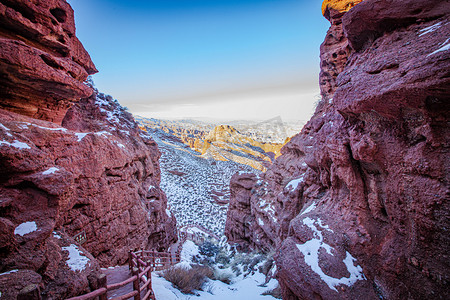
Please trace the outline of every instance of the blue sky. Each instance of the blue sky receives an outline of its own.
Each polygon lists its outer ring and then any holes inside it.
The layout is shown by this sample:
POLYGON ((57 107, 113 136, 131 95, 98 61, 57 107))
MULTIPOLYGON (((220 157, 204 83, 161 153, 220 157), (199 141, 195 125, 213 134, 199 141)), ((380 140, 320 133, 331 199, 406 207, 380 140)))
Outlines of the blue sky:
POLYGON ((78 37, 90 54, 99 71, 94 77, 97 86, 100 90, 112 95, 133 112, 144 116, 165 118, 202 117, 229 119, 265 119, 281 115, 285 119, 305 119, 312 110, 311 106, 318 94, 319 47, 329 26, 328 22, 321 14, 321 1, 285 0, 163 0, 159 1, 115 0, 68 0, 74 9, 78 37))

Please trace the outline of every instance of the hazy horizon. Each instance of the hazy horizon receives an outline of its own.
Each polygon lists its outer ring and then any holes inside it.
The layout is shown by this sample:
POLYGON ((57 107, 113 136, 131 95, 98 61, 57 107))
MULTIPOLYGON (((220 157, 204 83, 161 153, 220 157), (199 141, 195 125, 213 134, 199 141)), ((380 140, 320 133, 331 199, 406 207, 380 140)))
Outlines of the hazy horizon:
POLYGON ((319 72, 319 47, 329 26, 328 22, 321 14, 321 3, 301 0, 233 0, 212 2, 204 0, 181 1, 105 0, 79 1, 70 0, 75 12, 77 35, 91 56, 100 72, 92 77, 99 90, 111 95, 134 114, 145 117, 162 119, 203 118, 222 120, 264 120, 279 116, 286 121, 308 120, 312 114, 319 92, 318 76, 319 72))

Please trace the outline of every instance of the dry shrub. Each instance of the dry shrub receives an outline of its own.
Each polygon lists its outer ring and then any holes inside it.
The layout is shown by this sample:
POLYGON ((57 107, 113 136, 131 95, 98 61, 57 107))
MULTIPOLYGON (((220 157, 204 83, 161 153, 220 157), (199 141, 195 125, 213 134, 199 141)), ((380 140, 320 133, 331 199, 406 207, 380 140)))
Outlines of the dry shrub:
POLYGON ((162 274, 163 277, 170 282, 178 289, 183 293, 192 294, 194 290, 201 290, 201 289, 207 278, 213 278, 213 271, 208 267, 197 265, 193 265, 191 269, 188 269, 184 267, 179 267, 175 266, 163 271, 162 274))
POLYGON ((234 274, 230 273, 226 271, 218 270, 217 269, 214 273, 214 280, 218 280, 226 284, 230 284, 232 281, 234 277, 234 274))

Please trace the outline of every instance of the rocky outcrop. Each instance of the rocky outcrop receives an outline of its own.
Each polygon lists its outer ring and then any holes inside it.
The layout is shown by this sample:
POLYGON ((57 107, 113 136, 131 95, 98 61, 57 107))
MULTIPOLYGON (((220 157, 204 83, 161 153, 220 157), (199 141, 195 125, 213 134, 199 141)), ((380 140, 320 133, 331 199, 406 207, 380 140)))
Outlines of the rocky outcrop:
POLYGON ((0 93, 0 108, 39 119, 51 121, 60 124, 66 112, 73 103, 92 94, 92 89, 83 84, 89 74, 97 73, 97 71, 89 56, 75 35, 75 30, 73 10, 67 2, 62 0, 37 1, 17 0, 5 0, 0 3, 0 23, 2 24, 0 32, 0 93))
MULTIPOLYGON (((46 288, 51 293, 54 275, 46 277, 49 265, 58 271, 50 262, 53 258, 48 251, 53 231, 63 232, 66 237, 74 237, 79 234, 85 236, 84 248, 104 267, 125 263, 128 251, 143 248, 164 250, 176 239, 175 219, 167 211, 167 199, 159 187, 160 175, 158 160, 160 155, 155 142, 138 128, 131 115, 109 97, 95 93, 92 97, 83 99, 70 109, 60 127, 52 123, 1 110, 0 115, 1 180, 0 189, 2 196, 1 213, 4 226, 1 240, 5 242, 0 247, 5 250, 1 262, 2 269, 30 269, 43 275, 46 288), (13 233, 21 223, 35 222, 38 229, 25 239, 13 233), (39 248, 33 247, 39 242, 39 248), (28 257, 34 257, 32 263, 28 257)), ((64 266, 64 254, 59 259, 64 266)))
POLYGON ((325 0, 322 5, 322 14, 330 21, 331 25, 327 32, 324 42, 320 45, 320 61, 321 59, 319 82, 322 99, 326 100, 321 103, 322 104, 327 101, 331 101, 337 87, 336 82, 336 78, 342 71, 352 50, 344 33, 342 26, 342 18, 346 12, 354 6, 363 0, 349 1, 351 0, 325 0))
MULTIPOLYGON (((449 190, 449 139, 450 57, 448 37, 450 33, 450 7, 446 1, 388 1, 366 0, 341 16, 343 35, 348 37, 349 51, 342 70, 333 76, 335 91, 322 90, 324 98, 310 121, 282 150, 282 154, 260 179, 261 183, 250 188, 250 198, 238 200, 250 203, 248 220, 253 220, 246 228, 234 221, 233 237, 238 236, 237 232, 264 232, 240 237, 252 248, 276 248, 277 275, 283 291, 283 299, 448 299, 449 265, 447 257, 450 247, 448 234, 449 190)), ((322 66, 330 64, 329 55, 322 52, 322 66)))
POLYGON ((220 160, 225 161, 229 160, 248 165, 260 171, 265 171, 267 166, 272 162, 272 159, 280 154, 280 150, 283 145, 274 143, 262 143, 254 140, 242 134, 236 129, 229 125, 218 125, 206 135, 203 141, 203 146, 201 150, 202 156, 206 158, 212 158, 215 160, 220 160))
POLYGON ((190 120, 174 121, 138 118, 141 125, 141 129, 145 131, 149 128, 153 130, 161 130, 172 136, 175 142, 181 141, 192 149, 200 153, 203 158, 219 161, 232 161, 250 166, 255 169, 265 171, 267 166, 271 164, 274 159, 280 155, 280 149, 289 139, 288 137, 284 143, 264 142, 256 140, 261 138, 250 125, 244 134, 232 126, 228 125, 218 125, 216 126, 190 120))
POLYGON ((227 218, 225 226, 225 234, 228 238, 228 242, 239 246, 239 248, 243 250, 248 249, 248 242, 251 238, 252 234, 250 226, 254 222, 254 217, 251 212, 250 197, 251 199, 251 191, 257 180, 256 174, 246 173, 241 174, 237 173, 231 178, 230 183, 231 196, 227 214, 227 218))
POLYGON ((112 98, 96 91, 92 84, 83 83, 88 73, 95 71, 95 67, 74 35, 73 12, 65 1, 3 1, 0 5, 0 17, 6 26, 1 29, 0 89, 2 93, 0 113, 0 278, 0 293, 9 299, 38 299, 40 294, 45 299, 61 299, 96 289, 101 281, 100 268, 125 263, 128 251, 143 248, 161 250, 167 249, 176 239, 176 221, 168 210, 166 197, 160 188, 159 150, 155 142, 139 128, 133 117, 112 98), (40 64, 48 58, 58 61, 50 64, 53 70, 40 64), (61 33, 62 37, 53 42, 55 32, 61 33), (80 97, 85 97, 74 103, 80 97))

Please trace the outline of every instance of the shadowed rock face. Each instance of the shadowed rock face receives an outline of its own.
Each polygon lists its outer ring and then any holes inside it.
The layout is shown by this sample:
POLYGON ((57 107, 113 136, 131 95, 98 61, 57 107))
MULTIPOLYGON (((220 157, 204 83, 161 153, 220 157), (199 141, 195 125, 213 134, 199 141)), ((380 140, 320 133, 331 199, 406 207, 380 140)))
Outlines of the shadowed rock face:
POLYGON ((74 35, 73 11, 65 1, 0 1, 0 21, 2 25, 0 32, 0 105, 0 274, 1 296, 13 300, 22 292, 22 299, 32 299, 41 292, 44 299, 62 299, 94 290, 99 286, 100 266, 106 267, 126 263, 128 251, 143 248, 159 250, 167 249, 176 239, 176 221, 167 210, 167 198, 160 188, 159 151, 155 142, 139 129, 132 116, 111 97, 100 93, 91 86, 83 83, 87 75, 96 71, 88 55, 74 35), (76 234, 86 238, 81 246, 75 239, 76 234))
MULTIPOLYGON (((447 1, 430 2, 418 1, 388 1, 366 0, 341 16, 343 35, 350 37, 347 60, 334 79, 335 92, 326 92, 314 115, 301 132, 282 149, 282 154, 252 188, 235 185, 231 195, 240 195, 239 202, 249 203, 247 220, 253 220, 245 227, 236 222, 229 232, 242 243, 254 248, 276 249, 276 259, 279 280, 283 290, 283 299, 448 299, 450 239, 447 233, 449 205, 449 141, 450 53, 448 49, 450 32, 450 8, 447 1), (360 41, 361 33, 397 16, 401 10, 408 17, 414 7, 415 16, 407 22, 392 22, 360 41), (250 199, 241 198, 250 193, 250 199)), ((322 55, 322 66, 330 64, 329 55, 322 55)), ((349 42, 339 39, 338 45, 349 42)))
POLYGON ((0 3, 0 84, 2 88, 0 92, 0 107, 12 111, 35 118, 60 123, 69 107, 81 98, 91 96, 92 89, 83 84, 89 74, 93 74, 97 71, 89 56, 75 35, 75 28, 73 11, 69 4, 62 0, 5 0, 0 3))

